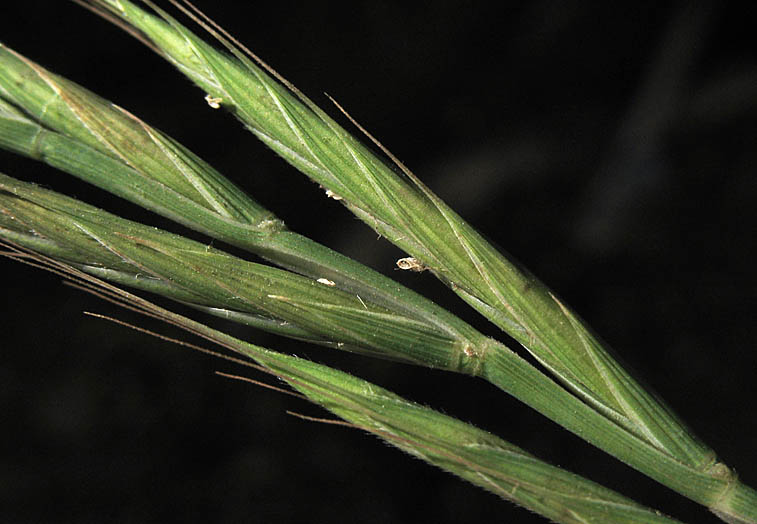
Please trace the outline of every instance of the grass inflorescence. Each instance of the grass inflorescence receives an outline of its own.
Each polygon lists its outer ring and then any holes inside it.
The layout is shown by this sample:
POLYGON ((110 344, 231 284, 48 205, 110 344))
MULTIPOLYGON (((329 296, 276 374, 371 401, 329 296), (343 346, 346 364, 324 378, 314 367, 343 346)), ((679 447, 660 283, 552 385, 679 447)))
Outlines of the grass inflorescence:
MULTIPOLYGON (((202 88, 211 107, 229 109, 257 137, 408 255, 398 262, 401 269, 429 271, 486 318, 527 349, 543 371, 435 304, 381 275, 287 228, 283 222, 185 147, 131 114, 5 47, 0 48, 0 146, 36 158, 207 235, 263 257, 282 269, 244 260, 207 245, 123 219, 68 197, 3 176, 0 182, 0 231, 6 240, 63 263, 68 272, 79 271, 147 291, 281 335, 369 355, 480 376, 610 454, 731 521, 755 522, 755 495, 656 395, 640 385, 574 312, 556 295, 487 241, 379 143, 368 148, 277 73, 188 6, 183 12, 195 18, 228 49, 218 50, 154 5, 153 14, 128 1, 87 2, 126 27, 202 88)), ((266 350, 240 350, 241 343, 214 331, 208 337, 253 358, 333 413, 417 456, 560 522, 650 522, 666 518, 626 502, 606 503, 616 495, 536 460, 521 471, 511 463, 493 476, 486 468, 501 461, 488 452, 499 449, 518 455, 523 452, 501 441, 493 445, 462 434, 477 430, 399 399, 400 413, 391 410, 392 395, 328 369, 306 363, 332 379, 301 375, 262 358, 266 350), (371 416, 363 409, 376 400, 383 412, 371 416), (358 404, 335 408, 343 394, 358 404), (368 401, 355 398, 356 389, 369 393, 368 401), (303 389, 301 380, 319 382, 303 389), (338 389, 350 382, 350 394, 338 389), (423 435, 408 430, 425 427, 423 435)), ((207 335, 209 328, 162 310, 158 316, 207 335)))

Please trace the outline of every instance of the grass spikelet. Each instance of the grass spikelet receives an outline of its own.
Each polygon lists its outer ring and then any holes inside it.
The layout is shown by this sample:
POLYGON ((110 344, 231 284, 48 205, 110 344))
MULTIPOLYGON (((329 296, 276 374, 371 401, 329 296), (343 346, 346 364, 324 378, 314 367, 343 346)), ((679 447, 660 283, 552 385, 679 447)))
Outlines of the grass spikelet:
MULTIPOLYGON (((181 345, 252 367, 281 379, 307 399, 340 417, 345 422, 329 421, 365 431, 421 460, 458 476, 499 496, 536 512, 553 521, 568 524, 615 522, 621 524, 673 524, 677 521, 636 503, 602 486, 545 463, 514 445, 475 427, 405 399, 383 388, 343 372, 303 359, 286 355, 241 341, 151 303, 61 263, 5 243, 9 256, 28 260, 68 277, 78 286, 145 315, 162 320, 213 343, 243 358, 231 357, 185 342, 181 345)), ((324 420, 305 416, 309 420, 324 420)))
POLYGON ((524 346, 546 369, 597 411, 665 456, 673 458, 716 484, 724 482, 723 488, 697 487, 684 481, 674 488, 708 506, 720 503, 720 496, 737 482, 734 472, 723 478, 724 465, 657 396, 643 388, 615 359, 607 348, 557 296, 489 243, 374 139, 374 143, 389 159, 382 158, 354 138, 322 110, 258 58, 229 39, 207 19, 191 15, 230 51, 231 56, 216 50, 163 11, 146 1, 158 14, 153 16, 129 1, 99 0, 89 3, 119 19, 211 96, 219 99, 262 141, 317 183, 341 197, 341 202, 360 218, 432 272, 463 299, 524 346))

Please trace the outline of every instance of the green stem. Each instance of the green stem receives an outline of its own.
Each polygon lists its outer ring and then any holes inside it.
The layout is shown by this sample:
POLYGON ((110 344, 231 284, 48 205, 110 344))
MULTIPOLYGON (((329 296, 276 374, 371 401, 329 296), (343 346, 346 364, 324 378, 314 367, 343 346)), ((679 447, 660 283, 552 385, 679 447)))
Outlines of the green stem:
POLYGON ((732 524, 757 524, 757 491, 750 487, 743 484, 735 478, 729 490, 718 500, 710 506, 710 510, 721 519, 732 524))

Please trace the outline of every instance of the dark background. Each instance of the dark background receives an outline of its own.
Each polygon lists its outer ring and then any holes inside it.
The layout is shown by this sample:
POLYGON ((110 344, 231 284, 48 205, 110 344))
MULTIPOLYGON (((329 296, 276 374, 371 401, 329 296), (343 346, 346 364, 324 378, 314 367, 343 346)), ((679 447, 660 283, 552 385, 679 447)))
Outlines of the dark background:
MULTIPOLYGON (((196 3, 319 103, 329 105, 322 92, 331 94, 459 212, 561 294, 751 486, 757 485, 754 307, 757 285, 753 267, 757 153, 757 54, 753 39, 756 16, 733 4, 544 2, 508 7, 466 2, 384 3, 272 2, 217 1, 196 3)), ((218 377, 214 370, 241 371, 226 364, 82 315, 84 309, 109 313, 168 334, 182 335, 61 285, 59 278, 1 259, 0 328, 0 520, 7 522, 543 522, 539 518, 353 430, 301 421, 284 413, 287 409, 322 417, 323 412, 296 399, 218 377)), ((0 40, 41 64, 96 91, 183 142, 281 216, 291 228, 361 260, 438 300, 493 335, 497 333, 429 276, 394 272, 394 261, 402 255, 246 133, 232 117, 207 107, 202 93, 129 36, 67 1, 4 2, 0 10, 0 40)), ((218 322, 214 324, 252 342, 332 364, 493 432, 539 456, 688 522, 717 522, 702 509, 593 448, 479 380, 345 355, 218 322)), ((0 171, 79 197, 123 215, 179 231, 176 227, 47 167, 0 152, 0 171)))

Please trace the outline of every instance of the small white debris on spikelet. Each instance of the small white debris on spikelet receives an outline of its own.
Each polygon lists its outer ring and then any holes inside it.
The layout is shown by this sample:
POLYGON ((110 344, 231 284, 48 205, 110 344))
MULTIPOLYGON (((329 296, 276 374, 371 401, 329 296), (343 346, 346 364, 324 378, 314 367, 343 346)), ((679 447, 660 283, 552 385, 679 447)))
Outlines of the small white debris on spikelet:
POLYGON ((420 272, 424 271, 429 268, 420 262, 420 261, 413 257, 400 258, 402 259, 397 260, 396 264, 398 268, 404 270, 408 270, 416 272, 420 272))
POLYGON ((216 109, 220 108, 220 105, 223 100, 222 98, 218 97, 213 97, 212 95, 208 94, 205 96, 205 100, 211 108, 216 109))
POLYGON ((325 191, 327 197, 333 199, 337 201, 342 200, 343 198, 332 191, 328 189, 325 191))

